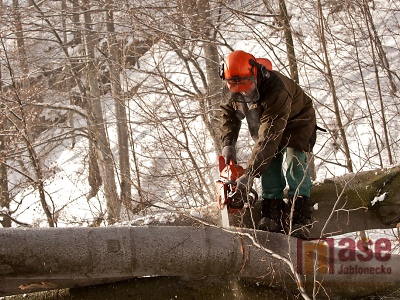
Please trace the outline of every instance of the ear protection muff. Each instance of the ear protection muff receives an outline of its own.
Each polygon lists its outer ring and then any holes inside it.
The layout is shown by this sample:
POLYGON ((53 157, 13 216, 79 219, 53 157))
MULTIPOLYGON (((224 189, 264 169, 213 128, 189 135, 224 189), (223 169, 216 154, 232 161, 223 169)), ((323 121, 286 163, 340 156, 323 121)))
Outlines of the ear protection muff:
POLYGON ((268 69, 262 64, 259 63, 254 60, 251 59, 249 63, 253 66, 257 68, 257 73, 260 74, 261 78, 264 79, 268 79, 270 77, 270 73, 268 69))
POLYGON ((219 66, 219 77, 223 80, 225 79, 224 72, 224 62, 221 62, 219 66))
POLYGON ((268 79, 270 77, 270 73, 269 71, 264 65, 260 64, 259 65, 259 70, 262 78, 264 79, 268 79))

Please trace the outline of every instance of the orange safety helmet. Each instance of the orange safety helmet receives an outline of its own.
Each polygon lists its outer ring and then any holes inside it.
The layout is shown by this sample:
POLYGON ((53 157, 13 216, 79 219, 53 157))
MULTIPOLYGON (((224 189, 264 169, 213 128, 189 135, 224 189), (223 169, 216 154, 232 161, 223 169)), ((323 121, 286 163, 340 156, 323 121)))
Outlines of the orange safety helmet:
POLYGON ((250 64, 250 60, 256 61, 255 57, 248 53, 241 50, 236 50, 232 52, 225 58, 223 66, 223 79, 227 80, 235 78, 245 78, 256 77, 256 68, 250 64))
POLYGON ((241 50, 235 50, 228 55, 225 59, 223 63, 220 68, 220 77, 227 82, 227 86, 231 92, 237 93, 246 91, 250 89, 256 83, 257 73, 258 67, 261 72, 261 77, 266 78, 270 77, 268 71, 272 71, 272 64, 270 60, 263 58, 256 58, 252 55, 248 53, 241 50))
POLYGON ((232 92, 237 93, 246 91, 251 88, 256 81, 257 72, 257 68, 251 62, 255 62, 256 60, 254 56, 248 53, 241 50, 235 50, 228 55, 225 59, 220 69, 220 77, 227 82, 227 86, 232 92))

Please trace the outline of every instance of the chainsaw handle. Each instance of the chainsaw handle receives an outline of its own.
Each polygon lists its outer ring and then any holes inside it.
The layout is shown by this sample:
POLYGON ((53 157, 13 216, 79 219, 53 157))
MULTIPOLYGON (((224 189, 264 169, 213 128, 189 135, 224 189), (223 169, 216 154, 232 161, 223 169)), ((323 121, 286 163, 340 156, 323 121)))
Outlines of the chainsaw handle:
POLYGON ((226 179, 221 177, 221 178, 218 179, 217 182, 222 182, 224 184, 236 185, 236 182, 232 180, 226 179))
MULTIPOLYGON (((218 181, 222 182, 224 184, 229 184, 235 186, 237 185, 236 181, 230 180, 224 178, 220 178, 218 181)), ((249 194, 252 194, 257 201, 258 198, 258 194, 254 188, 252 187, 249 194)), ((234 198, 237 192, 236 188, 235 191, 230 191, 228 195, 226 195, 230 198, 234 198)))
MULTIPOLYGON (((247 201, 249 198, 253 198, 253 201, 250 201, 252 205, 258 198, 258 194, 254 188, 251 188, 249 193, 247 193, 247 201), (252 194, 254 196, 250 197, 248 196, 252 194)), ((232 192, 232 190, 228 195, 228 197, 234 199, 242 199, 241 194, 241 193, 239 194, 238 190, 236 190, 232 192)))
POLYGON ((254 195, 255 202, 258 198, 258 194, 255 189, 251 188, 250 191, 250 193, 254 195))

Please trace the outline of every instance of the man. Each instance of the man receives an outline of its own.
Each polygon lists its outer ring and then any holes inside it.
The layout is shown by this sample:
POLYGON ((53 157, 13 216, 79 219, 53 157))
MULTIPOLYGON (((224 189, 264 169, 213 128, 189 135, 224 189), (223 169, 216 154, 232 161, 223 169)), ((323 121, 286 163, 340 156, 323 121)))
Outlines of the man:
POLYGON ((311 224, 312 202, 310 198, 310 193, 312 185, 307 166, 307 158, 306 153, 311 151, 315 143, 316 119, 312 101, 294 81, 276 71, 272 71, 270 66, 265 66, 265 59, 257 59, 252 55, 243 51, 237 50, 228 55, 221 66, 220 75, 224 81, 222 111, 222 123, 221 128, 223 147, 222 154, 227 165, 230 160, 236 161, 236 145, 242 120, 246 117, 250 133, 255 142, 245 174, 236 180, 236 196, 242 200, 247 198, 247 191, 252 187, 254 178, 261 176, 262 192, 261 219, 258 225, 258 229, 274 232, 287 232, 288 228, 292 229, 290 234, 297 237, 307 238, 311 224), (292 209, 292 227, 289 226, 287 215, 285 213, 284 191, 287 181, 289 186, 288 195, 292 209), (286 180, 282 170, 284 154, 286 154, 287 169, 286 180))

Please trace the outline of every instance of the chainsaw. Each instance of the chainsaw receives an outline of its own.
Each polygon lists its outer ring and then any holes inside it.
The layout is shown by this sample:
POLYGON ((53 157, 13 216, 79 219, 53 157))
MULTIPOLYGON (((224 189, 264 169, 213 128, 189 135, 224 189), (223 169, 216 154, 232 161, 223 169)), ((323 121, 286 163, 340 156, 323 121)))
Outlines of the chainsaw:
POLYGON ((258 196, 256 191, 252 188, 246 196, 246 199, 243 199, 240 193, 237 193, 236 188, 236 179, 245 174, 245 169, 231 160, 228 166, 225 164, 225 160, 223 156, 219 156, 218 162, 219 170, 219 177, 216 182, 216 192, 217 196, 218 208, 221 210, 222 224, 223 227, 229 227, 229 220, 228 213, 235 213, 239 212, 244 208, 245 204, 251 205, 257 200, 258 196))

